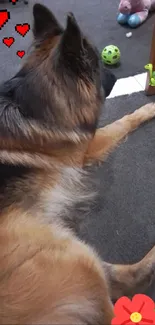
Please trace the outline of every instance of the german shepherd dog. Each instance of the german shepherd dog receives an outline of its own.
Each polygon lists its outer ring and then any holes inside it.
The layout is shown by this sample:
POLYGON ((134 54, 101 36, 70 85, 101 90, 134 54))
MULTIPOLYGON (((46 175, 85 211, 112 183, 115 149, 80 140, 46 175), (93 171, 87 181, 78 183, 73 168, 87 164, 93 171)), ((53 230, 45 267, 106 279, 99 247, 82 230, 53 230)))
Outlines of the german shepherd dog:
POLYGON ((2 85, 0 91, 0 209, 1 213, 0 224, 0 324, 80 324, 85 325, 110 324, 113 317, 113 301, 124 295, 130 296, 147 288, 154 279, 155 263, 155 247, 141 261, 133 265, 112 265, 102 261, 94 250, 78 238, 68 221, 74 218, 73 206, 81 200, 86 200, 89 196, 83 181, 86 172, 84 167, 90 164, 104 161, 108 153, 118 145, 123 138, 142 123, 151 119, 155 116, 155 104, 149 104, 137 110, 133 113, 103 128, 97 129, 97 123, 99 118, 101 105, 115 83, 115 77, 103 68, 100 62, 98 51, 88 41, 82 33, 72 13, 67 16, 66 28, 64 30, 54 16, 47 8, 40 4, 35 4, 33 8, 34 22, 34 43, 29 55, 23 67, 16 76, 2 85))

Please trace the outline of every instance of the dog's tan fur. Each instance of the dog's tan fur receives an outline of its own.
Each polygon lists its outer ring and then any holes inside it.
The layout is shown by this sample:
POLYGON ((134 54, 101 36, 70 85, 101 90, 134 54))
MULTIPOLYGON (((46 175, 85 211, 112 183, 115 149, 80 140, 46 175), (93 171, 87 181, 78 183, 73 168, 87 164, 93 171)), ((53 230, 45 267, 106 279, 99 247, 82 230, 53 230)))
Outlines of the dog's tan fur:
MULTIPOLYGON (((94 250, 79 239, 62 216, 74 215, 72 208, 76 203, 91 197, 92 193, 88 193, 83 184, 85 173, 83 169, 86 165, 104 161, 107 155, 131 132, 145 122, 155 117, 155 104, 147 104, 133 113, 103 128, 90 132, 75 129, 75 126, 86 121, 90 125, 99 114, 100 98, 94 85, 82 80, 78 80, 77 88, 83 103, 83 108, 77 107, 77 112, 66 110, 63 119, 59 111, 56 120, 56 126, 50 128, 32 119, 28 120, 21 115, 19 120, 12 119, 13 127, 5 117, 5 126, 0 124, 0 161, 4 165, 24 166, 26 173, 21 177, 12 177, 2 188, 0 195, 0 207, 1 211, 0 226, 0 324, 75 324, 79 325, 110 324, 113 317, 113 306, 112 301, 123 295, 131 296, 146 289, 154 279, 155 261, 155 246, 140 262, 133 265, 113 265, 102 261, 94 250), (63 125, 62 130, 57 127, 58 123, 63 125), (4 127, 5 133, 1 132, 4 127)), ((24 66, 29 69, 39 67, 38 74, 43 80, 42 70, 46 76, 45 84, 47 85, 49 70, 47 58, 51 59, 60 37, 57 30, 57 35, 50 35, 50 40, 43 41, 41 48, 36 48, 24 66)), ((54 99, 62 111, 66 104, 62 87, 58 95, 58 86, 56 78, 53 82, 55 95, 54 99)), ((57 24, 51 13, 41 6, 34 9, 44 11, 53 21, 59 31, 57 24)), ((38 38, 37 29, 34 33, 38 38)))

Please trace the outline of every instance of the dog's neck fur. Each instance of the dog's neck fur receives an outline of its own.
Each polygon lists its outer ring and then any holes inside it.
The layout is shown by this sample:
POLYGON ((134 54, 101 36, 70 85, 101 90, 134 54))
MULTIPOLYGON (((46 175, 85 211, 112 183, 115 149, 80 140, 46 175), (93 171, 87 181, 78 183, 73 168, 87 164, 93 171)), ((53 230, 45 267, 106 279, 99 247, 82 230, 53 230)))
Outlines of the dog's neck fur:
POLYGON ((0 209, 1 211, 9 209, 17 206, 26 212, 30 212, 35 217, 40 218, 41 223, 65 222, 66 225, 71 227, 77 232, 80 225, 73 210, 80 202, 80 209, 83 208, 83 203, 91 201, 94 196, 95 192, 88 182, 90 183, 87 173, 80 168, 63 166, 59 168, 55 167, 51 167, 51 169, 46 170, 42 169, 0 164, 0 209))

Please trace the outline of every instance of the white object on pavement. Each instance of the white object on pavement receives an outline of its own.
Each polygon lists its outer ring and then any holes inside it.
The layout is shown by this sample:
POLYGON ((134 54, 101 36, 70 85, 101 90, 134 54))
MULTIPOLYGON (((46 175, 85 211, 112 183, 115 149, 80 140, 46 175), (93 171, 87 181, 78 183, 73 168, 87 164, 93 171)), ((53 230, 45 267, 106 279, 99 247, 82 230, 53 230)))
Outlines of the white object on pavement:
POLYGON ((128 32, 127 34, 126 32, 126 37, 128 38, 132 37, 132 32, 128 32))

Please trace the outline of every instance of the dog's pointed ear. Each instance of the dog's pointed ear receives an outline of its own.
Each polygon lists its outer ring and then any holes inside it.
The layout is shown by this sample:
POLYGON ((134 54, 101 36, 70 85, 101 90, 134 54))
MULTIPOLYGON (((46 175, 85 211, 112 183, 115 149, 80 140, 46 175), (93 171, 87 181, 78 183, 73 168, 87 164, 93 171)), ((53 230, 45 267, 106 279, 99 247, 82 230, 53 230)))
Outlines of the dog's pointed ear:
POLYGON ((63 29, 62 28, 53 14, 48 8, 41 4, 35 4, 33 7, 34 24, 33 27, 33 33, 36 39, 37 38, 41 37, 46 34, 50 32, 53 36, 62 33, 63 29))
POLYGON ((67 25, 61 40, 60 46, 60 50, 61 54, 68 56, 72 56, 72 54, 76 54, 76 56, 80 55, 82 48, 82 37, 80 29, 74 16, 72 13, 68 13, 67 20, 67 25))

